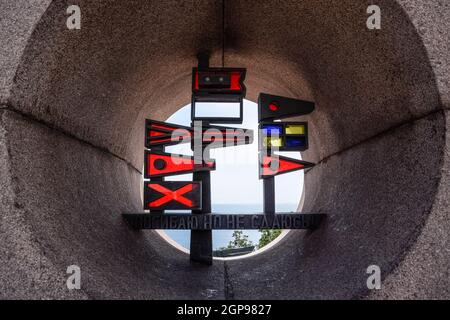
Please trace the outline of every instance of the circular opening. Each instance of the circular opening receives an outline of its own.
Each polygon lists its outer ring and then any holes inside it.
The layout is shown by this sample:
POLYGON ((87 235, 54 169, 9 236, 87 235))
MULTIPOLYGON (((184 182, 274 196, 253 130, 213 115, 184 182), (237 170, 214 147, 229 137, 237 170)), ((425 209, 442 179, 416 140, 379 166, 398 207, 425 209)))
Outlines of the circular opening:
MULTIPOLYGON (((244 108, 243 121, 242 125, 233 125, 233 127, 251 129, 254 133, 254 139, 253 144, 215 149, 211 149, 211 158, 216 160, 216 170, 211 172, 211 193, 212 209, 213 213, 250 214, 263 212, 263 189, 262 182, 259 178, 258 167, 258 128, 257 105, 252 101, 244 100, 244 108)), ((226 258, 241 257, 254 254, 271 247, 287 234, 287 230, 213 230, 213 249, 215 258, 226 258)), ((279 176, 276 179, 276 212, 297 212, 303 189, 303 173, 301 171, 279 176)), ((188 253, 190 245, 190 230, 159 230, 158 233, 171 244, 184 252, 188 253)), ((171 115, 166 121, 170 123, 187 126, 191 126, 191 104, 183 107, 171 115)), ((192 155, 191 144, 182 144, 166 147, 165 152, 188 155, 192 155)), ((166 177, 166 181, 192 181, 192 174, 166 177)), ((293 158, 301 159, 300 153, 280 153, 293 158)), ((184 211, 173 211, 180 213, 184 211)), ((219 105, 217 110, 221 110, 219 105)))
MULTIPOLYGON (((5 100, 7 107, 2 117, 2 142, 6 147, 4 180, 7 193, 3 195, 7 225, 2 230, 8 255, 3 270, 17 270, 8 274, 5 292, 12 292, 14 296, 48 297, 53 294, 61 295, 59 278, 51 282, 48 276, 59 272, 43 272, 72 264, 75 257, 92 281, 85 281, 85 292, 92 298, 136 297, 154 299, 179 298, 205 298, 203 288, 223 288, 223 269, 215 268, 203 273, 189 265, 185 256, 176 254, 153 232, 133 232, 122 220, 120 213, 140 211, 137 168, 142 165, 144 115, 163 120, 189 99, 192 67, 198 50, 218 48, 222 38, 221 10, 210 1, 197 1, 195 11, 174 1, 112 1, 115 5, 105 5, 105 1, 91 1, 83 4, 83 26, 81 31, 67 31, 62 20, 66 7, 63 1, 50 1, 32 14, 22 3, 8 7, 7 15, 26 24, 20 28, 6 28, 11 58, 6 59, 5 100), (33 119, 56 130, 46 133, 33 119), (21 116, 9 116, 15 108, 21 116), (36 261, 44 263, 36 269, 36 261)), ((234 20, 227 27, 226 64, 248 68, 248 97, 255 99, 259 91, 316 101, 316 111, 309 117, 310 149, 303 155, 318 165, 305 176, 307 187, 304 211, 328 213, 327 223, 314 232, 292 231, 277 248, 243 261, 228 263, 228 275, 237 298, 343 299, 367 295, 367 266, 377 263, 390 283, 411 284, 410 275, 422 280, 416 288, 385 288, 386 295, 397 297, 404 293, 437 292, 427 277, 437 264, 430 264, 422 253, 446 252, 440 245, 442 227, 438 199, 444 181, 445 116, 435 113, 442 105, 435 79, 444 84, 441 72, 430 65, 430 55, 437 57, 433 32, 425 32, 425 19, 433 16, 432 6, 399 5, 397 1, 383 1, 383 31, 368 31, 363 17, 366 9, 362 1, 341 1, 337 7, 325 1, 298 1, 268 1, 258 7, 251 1, 230 1, 226 14, 234 20), (285 21, 274 27, 271 21, 285 21), (423 21, 416 13, 423 12, 423 21)), ((279 182, 294 174, 277 177, 277 192, 290 191, 279 182)), ((217 65, 221 55, 216 53, 211 63, 217 65)), ((223 172, 221 161, 213 177, 223 172)))

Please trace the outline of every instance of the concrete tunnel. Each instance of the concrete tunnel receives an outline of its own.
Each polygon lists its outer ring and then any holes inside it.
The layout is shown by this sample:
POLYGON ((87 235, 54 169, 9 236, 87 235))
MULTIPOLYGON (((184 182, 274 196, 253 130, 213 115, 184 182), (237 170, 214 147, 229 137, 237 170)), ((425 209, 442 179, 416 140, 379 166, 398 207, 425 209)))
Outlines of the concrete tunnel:
POLYGON ((17 0, 0 2, 0 243, 0 298, 113 299, 319 299, 450 298, 450 208, 450 112, 450 5, 447 1, 377 0, 382 12, 382 30, 368 30, 366 8, 374 2, 363 0, 245 1, 241 0, 215 1, 83 1, 17 0), (271 249, 246 259, 216 262, 210 267, 191 264, 187 255, 171 246, 154 231, 132 231, 121 217, 122 212, 141 212, 140 184, 143 155, 144 118, 163 120, 190 101, 191 68, 196 65, 196 54, 204 49, 212 52, 211 66, 221 66, 223 48, 225 66, 247 67, 247 98, 255 101, 260 91, 315 101, 317 110, 306 119, 310 122, 311 148, 301 156, 318 165, 306 174, 302 211, 328 213, 328 219, 316 232, 292 231, 271 249), (66 8, 73 3, 81 6, 82 30, 68 30, 66 8), (66 268, 75 264, 82 268, 82 290, 68 290, 66 268), (381 266, 382 290, 368 291, 366 268, 371 265, 381 266), (222 29, 222 7, 226 26, 222 29))

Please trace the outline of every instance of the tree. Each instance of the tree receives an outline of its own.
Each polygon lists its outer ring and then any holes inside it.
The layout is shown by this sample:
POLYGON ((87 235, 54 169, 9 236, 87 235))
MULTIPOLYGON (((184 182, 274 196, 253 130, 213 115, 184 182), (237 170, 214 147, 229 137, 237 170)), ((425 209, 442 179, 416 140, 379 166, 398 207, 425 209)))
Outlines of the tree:
POLYGON ((232 233, 233 240, 231 240, 226 248, 220 248, 223 249, 229 249, 244 248, 253 246, 253 242, 249 240, 247 235, 244 235, 242 231, 237 230, 232 233))
POLYGON ((281 234, 282 230, 276 229, 263 229, 265 230, 260 230, 261 234, 261 237, 258 244, 258 249, 260 249, 268 244, 274 240, 281 234))

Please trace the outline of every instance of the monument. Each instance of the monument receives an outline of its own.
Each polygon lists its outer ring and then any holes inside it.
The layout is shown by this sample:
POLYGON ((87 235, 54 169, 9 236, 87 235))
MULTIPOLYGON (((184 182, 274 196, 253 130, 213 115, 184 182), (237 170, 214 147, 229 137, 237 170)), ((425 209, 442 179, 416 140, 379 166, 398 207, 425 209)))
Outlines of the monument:
POLYGON ((314 111, 314 103, 310 102, 261 93, 258 102, 258 112, 259 126, 258 143, 260 155, 259 166, 259 175, 264 187, 264 212, 259 214, 213 214, 211 208, 210 171, 216 169, 215 161, 209 158, 209 149, 235 146, 253 143, 253 130, 212 125, 219 123, 242 124, 243 118, 243 101, 246 91, 244 84, 246 69, 240 68, 210 68, 208 58, 199 56, 199 67, 193 69, 192 82, 191 127, 183 126, 147 119, 145 129, 144 179, 150 179, 144 181, 144 210, 150 210, 150 213, 125 213, 124 217, 134 229, 191 229, 190 260, 206 264, 213 264, 212 230, 255 229, 316 229, 325 216, 324 214, 282 213, 275 213, 275 176, 314 167, 313 163, 276 155, 276 151, 300 152, 308 149, 308 122, 282 122, 276 121, 284 118, 309 114, 314 111), (195 105, 199 103, 239 103, 239 111, 237 116, 198 116, 195 105), (164 147, 181 143, 190 143, 194 154, 190 156, 165 153, 164 147), (193 172, 193 181, 165 181, 163 177, 193 172), (165 210, 190 210, 191 214, 164 213, 165 210))

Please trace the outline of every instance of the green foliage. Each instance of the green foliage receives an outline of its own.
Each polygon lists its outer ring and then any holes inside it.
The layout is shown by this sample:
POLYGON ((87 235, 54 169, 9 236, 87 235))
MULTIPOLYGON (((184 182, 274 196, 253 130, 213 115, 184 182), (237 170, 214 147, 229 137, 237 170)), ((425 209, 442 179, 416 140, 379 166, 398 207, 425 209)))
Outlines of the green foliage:
MULTIPOLYGON (((254 246, 253 242, 249 240, 247 235, 244 235, 242 231, 237 230, 232 233, 233 239, 228 243, 227 247, 222 247, 217 250, 222 250, 231 249, 244 248, 254 246)), ((262 248, 271 242, 275 239, 281 234, 282 230, 277 229, 273 230, 263 229, 265 230, 260 230, 261 236, 257 245, 258 249, 262 248)))
POLYGON ((265 246, 271 242, 281 234, 282 230, 278 230, 278 229, 273 230, 263 229, 265 230, 260 230, 261 234, 261 237, 258 244, 258 249, 259 249, 265 246))
POLYGON ((233 240, 231 240, 226 248, 221 248, 222 250, 225 249, 233 249, 250 247, 254 245, 252 241, 248 240, 248 236, 247 235, 243 235, 242 231, 237 230, 232 233, 233 240))

